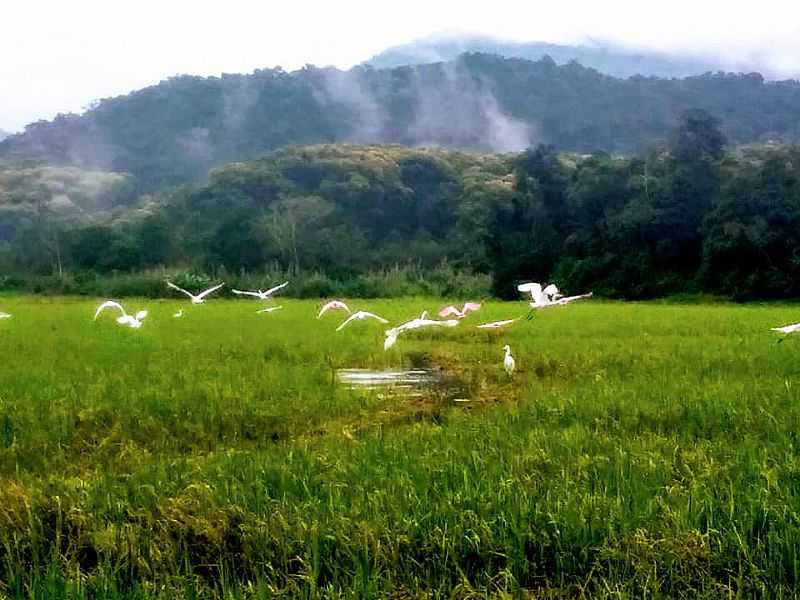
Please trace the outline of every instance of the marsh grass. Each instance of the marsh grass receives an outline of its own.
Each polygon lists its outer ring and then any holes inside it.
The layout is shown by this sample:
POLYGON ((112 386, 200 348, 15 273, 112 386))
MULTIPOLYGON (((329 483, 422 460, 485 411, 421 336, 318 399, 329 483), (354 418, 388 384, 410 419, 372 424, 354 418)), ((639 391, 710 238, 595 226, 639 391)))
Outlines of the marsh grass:
MULTIPOLYGON (((414 333, 384 353, 382 327, 364 322, 334 334, 337 318, 315 320, 315 302, 286 300, 282 312, 256 316, 256 303, 216 300, 195 308, 176 301, 127 299, 126 306, 152 311, 141 331, 119 328, 109 318, 91 322, 95 302, 67 298, 2 297, 0 308, 14 314, 0 329, 0 597, 157 597, 454 598, 530 596, 555 598, 794 597, 800 588, 799 339, 778 344, 767 328, 797 320, 794 306, 762 306, 589 303, 540 313, 500 334, 488 335, 469 325, 524 312, 524 304, 491 303, 454 330, 414 333), (440 367, 457 380, 464 405, 441 392, 413 399, 349 389, 337 383, 336 368, 440 367), (505 342, 512 346, 519 371, 507 378, 501 364, 505 342), (188 309, 183 320, 170 317, 180 305, 188 309)), ((397 322, 438 307, 440 300, 412 298, 353 302, 397 322)))

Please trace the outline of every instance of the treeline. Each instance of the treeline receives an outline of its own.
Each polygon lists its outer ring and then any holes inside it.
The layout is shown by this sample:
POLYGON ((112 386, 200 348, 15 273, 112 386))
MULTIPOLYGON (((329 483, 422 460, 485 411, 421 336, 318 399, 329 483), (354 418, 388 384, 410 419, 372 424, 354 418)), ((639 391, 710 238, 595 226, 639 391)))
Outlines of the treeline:
MULTIPOLYGON (((404 273, 400 279, 419 281, 436 270, 473 291, 482 276, 490 276, 495 295, 513 297, 515 282, 525 279, 555 281, 568 292, 590 290, 609 297, 649 298, 678 293, 714 293, 736 298, 784 298, 800 296, 800 183, 800 146, 752 146, 727 151, 718 121, 701 110, 686 112, 668 144, 629 159, 598 152, 590 155, 560 154, 544 144, 515 155, 483 155, 387 146, 318 146, 280 150, 255 161, 231 164, 212 173, 208 185, 182 188, 143 197, 133 204, 119 203, 100 213, 58 213, 49 202, 0 207, 0 266, 9 286, 15 273, 88 281, 116 276, 130 279, 142 271, 204 274, 246 279, 265 273, 318 282, 303 292, 380 295, 380 285, 346 287, 347 281, 389 281, 384 272, 404 273)), ((460 287, 440 285, 426 290, 455 295, 460 287)), ((151 276, 146 293, 158 293, 163 283, 151 276)), ((111 190, 119 201, 119 185, 111 190)))
POLYGON ((277 69, 263 69, 246 76, 234 74, 208 78, 180 76, 124 96, 103 100, 83 115, 61 115, 52 121, 33 123, 22 133, 0 142, 0 159, 36 158, 51 163, 132 173, 140 192, 158 190, 167 185, 204 181, 210 168, 234 161, 249 160, 284 146, 342 142, 378 144, 428 145, 485 152, 520 151, 535 143, 549 143, 562 152, 639 152, 653 144, 665 142, 682 112, 695 106, 724 117, 723 132, 735 144, 771 140, 795 143, 800 137, 800 82, 765 82, 760 75, 713 73, 682 79, 643 77, 616 79, 574 62, 560 66, 547 56, 537 62, 482 54, 467 54, 446 63, 379 69, 362 66, 347 71, 309 67, 290 73, 277 69))

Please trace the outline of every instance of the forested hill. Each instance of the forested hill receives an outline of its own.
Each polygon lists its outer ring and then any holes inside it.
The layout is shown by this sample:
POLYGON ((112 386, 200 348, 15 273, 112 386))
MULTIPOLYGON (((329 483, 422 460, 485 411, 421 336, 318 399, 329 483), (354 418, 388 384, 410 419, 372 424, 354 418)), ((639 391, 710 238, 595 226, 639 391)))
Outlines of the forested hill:
POLYGON ((559 66, 549 57, 536 62, 470 53, 452 62, 382 70, 359 66, 347 72, 309 67, 292 73, 277 69, 257 71, 251 74, 207 78, 180 76, 122 97, 103 100, 82 116, 68 115, 29 125, 24 132, 0 142, 0 158, 34 156, 42 160, 131 173, 142 190, 206 178, 209 168, 232 161, 252 158, 282 146, 328 142, 393 143, 498 152, 520 150, 544 141, 563 151, 633 151, 667 138, 682 111, 696 106, 721 118, 723 130, 733 144, 774 137, 795 141, 800 135, 800 84, 796 82, 766 82, 758 75, 711 74, 679 80, 648 78, 615 79, 574 63, 559 66))
POLYGON ((0 129, 0 141, 1 141, 11 135, 10 133, 0 129))
POLYGON ((635 51, 608 44, 584 45, 565 45, 540 42, 512 42, 484 36, 466 35, 462 36, 435 36, 388 48, 364 62, 376 68, 392 68, 402 66, 423 64, 453 60, 463 53, 476 52, 530 60, 539 60, 548 55, 560 66, 575 60, 586 67, 593 68, 604 74, 622 78, 638 75, 671 78, 678 78, 725 70, 721 62, 715 62, 705 59, 645 51, 635 51))
MULTIPOLYGON (((50 277, 41 288, 68 293, 163 295, 166 275, 206 275, 192 285, 208 283, 212 275, 232 283, 256 285, 290 274, 295 295, 377 295, 389 292, 371 276, 409 267, 424 277, 434 274, 443 293, 460 295, 468 278, 492 279, 496 295, 513 296, 519 280, 557 281, 568 293, 592 290, 601 295, 628 298, 649 298, 671 293, 704 291, 741 298, 787 298, 800 296, 800 146, 765 145, 726 151, 717 121, 702 111, 687 112, 668 146, 633 158, 556 153, 551 147, 539 146, 511 156, 389 146, 330 145, 281 149, 254 161, 233 163, 213 171, 204 186, 186 186, 136 198, 126 175, 32 165, 0 167, 0 234, 0 289, 15 277, 50 277), (142 287, 91 288, 93 279, 115 276, 142 277, 142 287)), ((426 290, 399 282, 404 294, 426 290)))

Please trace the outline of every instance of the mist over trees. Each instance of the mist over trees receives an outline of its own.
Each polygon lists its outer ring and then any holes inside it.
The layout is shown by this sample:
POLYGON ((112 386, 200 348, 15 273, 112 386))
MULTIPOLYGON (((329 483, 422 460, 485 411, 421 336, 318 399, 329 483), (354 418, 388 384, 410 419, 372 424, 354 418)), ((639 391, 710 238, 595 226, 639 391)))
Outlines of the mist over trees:
POLYGON ((290 73, 277 69, 263 69, 248 75, 226 75, 208 78, 180 76, 128 95, 101 101, 83 115, 61 115, 52 121, 30 124, 24 132, 0 142, 0 159, 33 158, 55 164, 131 173, 140 193, 189 182, 204 182, 210 169, 234 161, 248 160, 284 146, 342 142, 367 144, 388 143, 490 152, 516 152, 538 144, 552 145, 558 152, 640 152, 656 143, 666 143, 684 111, 697 107, 720 117, 722 132, 732 144, 771 140, 794 142, 800 137, 800 82, 765 82, 760 75, 712 73, 678 80, 638 76, 619 80, 573 62, 559 66, 549 56, 535 62, 480 54, 467 54, 449 62, 381 70, 363 66, 347 71, 309 67, 290 73))
MULTIPOLYGON (((575 61, 584 66, 614 77, 625 78, 638 75, 668 78, 679 78, 724 70, 740 71, 745 66, 722 59, 716 60, 652 51, 627 49, 611 43, 597 42, 585 45, 568 45, 539 42, 516 42, 478 35, 452 35, 448 36, 434 36, 391 47, 372 57, 363 63, 382 69, 455 60, 462 53, 481 53, 535 61, 549 55, 559 66, 575 61)), ((761 71, 760 66, 750 65, 745 70, 761 71)))
POLYGON ((567 292, 591 290, 615 298, 650 298, 673 293, 707 292, 737 298, 782 298, 800 295, 800 261, 797 256, 800 226, 800 147, 788 145, 729 146, 719 120, 700 108, 684 112, 665 143, 628 158, 601 152, 588 154, 560 153, 551 145, 537 144, 520 153, 501 155, 374 145, 327 145, 281 149, 252 161, 232 163, 213 171, 205 185, 180 187, 135 197, 130 176, 33 165, 7 166, 0 173, 0 188, 14 190, 0 196, 0 273, 47 276, 57 289, 59 278, 103 277, 165 267, 185 272, 237 274, 280 271, 295 276, 314 273, 329 280, 346 281, 382 269, 410 266, 424 274, 446 265, 450 273, 485 274, 492 278, 495 295, 515 297, 514 284, 521 280, 556 280, 567 292))

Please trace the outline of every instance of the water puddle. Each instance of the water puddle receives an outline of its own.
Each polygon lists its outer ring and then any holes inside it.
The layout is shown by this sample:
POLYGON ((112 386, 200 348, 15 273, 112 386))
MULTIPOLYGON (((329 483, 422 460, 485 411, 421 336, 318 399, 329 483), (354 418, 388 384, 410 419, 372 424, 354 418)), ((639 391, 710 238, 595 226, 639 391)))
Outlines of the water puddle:
POLYGON ((352 389, 393 391, 405 396, 422 396, 426 390, 442 385, 443 379, 440 373, 431 369, 412 369, 408 370, 400 369, 372 370, 368 369, 339 369, 337 373, 339 381, 352 389))

